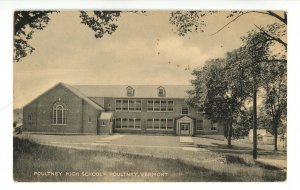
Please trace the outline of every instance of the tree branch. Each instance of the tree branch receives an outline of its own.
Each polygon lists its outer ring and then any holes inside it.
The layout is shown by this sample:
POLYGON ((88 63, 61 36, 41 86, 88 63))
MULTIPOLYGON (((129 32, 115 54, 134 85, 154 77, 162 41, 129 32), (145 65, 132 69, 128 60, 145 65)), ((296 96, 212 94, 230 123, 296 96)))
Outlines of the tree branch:
POLYGON ((285 18, 283 18, 277 14, 272 11, 266 11, 270 14, 269 15, 274 17, 281 21, 285 24, 287 24, 287 20, 286 13, 283 14, 285 14, 284 17, 285 18))
POLYGON ((217 31, 214 33, 209 36, 211 36, 215 35, 221 31, 229 25, 235 21, 242 16, 250 12, 244 12, 242 13, 234 18, 234 19, 231 20, 217 31))
POLYGON ((287 43, 283 41, 279 38, 272 36, 266 32, 266 31, 254 24, 256 28, 257 28, 272 40, 276 41, 283 45, 287 51, 287 43))

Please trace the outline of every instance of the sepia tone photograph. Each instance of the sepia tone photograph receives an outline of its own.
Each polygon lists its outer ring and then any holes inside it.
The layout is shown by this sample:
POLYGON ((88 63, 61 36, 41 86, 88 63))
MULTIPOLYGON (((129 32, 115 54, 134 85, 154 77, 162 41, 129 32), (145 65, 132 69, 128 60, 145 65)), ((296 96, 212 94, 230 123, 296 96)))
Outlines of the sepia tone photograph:
POLYGON ((287 178, 287 11, 247 11, 98 11, 74 10, 70 11, 23 11, 14 11, 13 78, 13 177, 15 182, 284 182, 287 178))

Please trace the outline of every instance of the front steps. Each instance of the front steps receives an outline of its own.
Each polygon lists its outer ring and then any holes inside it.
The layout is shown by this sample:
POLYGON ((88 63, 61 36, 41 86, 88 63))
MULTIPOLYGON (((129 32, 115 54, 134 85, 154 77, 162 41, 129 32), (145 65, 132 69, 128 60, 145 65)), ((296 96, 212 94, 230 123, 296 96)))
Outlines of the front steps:
POLYGON ((180 146, 185 147, 195 147, 195 145, 193 139, 190 137, 180 137, 179 142, 180 140, 180 146))

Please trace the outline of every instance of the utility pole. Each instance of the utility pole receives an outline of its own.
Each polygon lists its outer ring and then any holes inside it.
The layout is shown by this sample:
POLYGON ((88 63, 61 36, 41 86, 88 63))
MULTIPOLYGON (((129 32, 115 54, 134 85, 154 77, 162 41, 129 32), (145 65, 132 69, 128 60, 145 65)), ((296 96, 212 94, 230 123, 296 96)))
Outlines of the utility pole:
POLYGON ((257 159, 257 91, 256 82, 256 78, 253 74, 253 159, 257 159))

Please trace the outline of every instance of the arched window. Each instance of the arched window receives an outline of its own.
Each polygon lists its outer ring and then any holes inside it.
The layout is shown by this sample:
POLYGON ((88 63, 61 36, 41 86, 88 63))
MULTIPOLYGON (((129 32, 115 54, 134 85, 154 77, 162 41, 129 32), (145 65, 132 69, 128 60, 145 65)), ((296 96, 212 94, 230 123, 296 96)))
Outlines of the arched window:
POLYGON ((53 105, 53 110, 52 123, 54 124, 61 125, 66 124, 67 109, 66 108, 64 104, 60 102, 58 102, 53 105))

